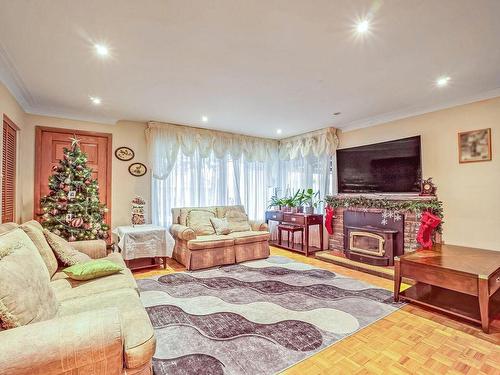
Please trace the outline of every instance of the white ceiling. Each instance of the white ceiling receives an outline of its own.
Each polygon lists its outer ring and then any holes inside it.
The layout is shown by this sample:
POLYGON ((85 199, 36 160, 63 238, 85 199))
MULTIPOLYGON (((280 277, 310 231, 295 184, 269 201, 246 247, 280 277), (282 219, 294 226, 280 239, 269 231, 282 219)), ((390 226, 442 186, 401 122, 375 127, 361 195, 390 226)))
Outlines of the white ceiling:
POLYGON ((152 120, 206 127, 260 136, 277 137, 276 128, 283 129, 282 137, 330 126, 354 128, 489 97, 500 95, 500 0, 389 0, 383 1, 353 0, 150 0, 146 1, 128 0, 0 0, 0 76, 28 112, 104 122, 114 122, 121 119, 143 121, 152 120), (371 34, 356 39, 354 28, 355 20, 371 16, 371 34), (107 43, 113 56, 105 60, 96 56, 92 48, 94 42, 107 43), (440 75, 449 75, 452 79, 448 88, 437 88, 433 83, 440 75), (89 95, 99 96, 104 101, 100 107, 90 104, 89 95), (201 121, 201 115, 209 116, 207 124, 201 121))

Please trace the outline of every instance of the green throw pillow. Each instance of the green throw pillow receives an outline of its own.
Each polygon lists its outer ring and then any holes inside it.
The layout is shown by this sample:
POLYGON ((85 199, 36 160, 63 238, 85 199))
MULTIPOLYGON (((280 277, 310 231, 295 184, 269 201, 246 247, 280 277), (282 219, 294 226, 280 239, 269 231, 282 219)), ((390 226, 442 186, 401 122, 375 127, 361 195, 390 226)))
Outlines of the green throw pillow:
POLYGON ((80 280, 89 280, 113 274, 122 271, 124 268, 121 266, 108 260, 97 259, 82 263, 79 263, 64 269, 63 272, 67 274, 71 279, 80 280))

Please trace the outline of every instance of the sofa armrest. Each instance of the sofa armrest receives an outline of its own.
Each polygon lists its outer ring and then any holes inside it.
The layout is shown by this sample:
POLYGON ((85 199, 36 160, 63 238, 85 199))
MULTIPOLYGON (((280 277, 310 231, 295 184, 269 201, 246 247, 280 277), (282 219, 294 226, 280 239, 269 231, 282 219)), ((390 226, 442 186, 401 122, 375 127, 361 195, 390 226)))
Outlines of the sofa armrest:
POLYGON ((170 226, 170 232, 174 238, 178 238, 179 239, 188 241, 194 239, 196 239, 196 235, 193 229, 190 228, 186 226, 184 226, 180 224, 174 224, 170 226))
POLYGON ((263 221, 251 221, 253 220, 249 221, 251 227, 253 231, 269 231, 269 229, 268 224, 263 221))
POLYGON ((104 240, 87 240, 85 241, 76 241, 70 243, 73 248, 81 252, 86 254, 93 259, 103 258, 107 256, 106 243, 104 240))
POLYGON ((35 375, 84 374, 120 374, 123 367, 123 343, 119 312, 115 307, 76 314, 31 324, 0 332, 0 374, 19 375, 31 374, 35 375))

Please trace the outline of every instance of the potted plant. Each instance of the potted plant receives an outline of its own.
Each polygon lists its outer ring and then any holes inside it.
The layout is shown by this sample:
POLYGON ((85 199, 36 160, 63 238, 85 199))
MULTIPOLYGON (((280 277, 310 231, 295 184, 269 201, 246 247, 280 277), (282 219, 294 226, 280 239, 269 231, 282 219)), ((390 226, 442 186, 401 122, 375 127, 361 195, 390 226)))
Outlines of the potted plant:
POLYGON ((297 211, 297 203, 298 203, 297 199, 300 193, 300 190, 298 190, 293 196, 287 197, 283 199, 283 203, 285 203, 286 211, 293 212, 291 213, 296 213, 297 211))
POLYGON ((319 199, 319 191, 314 192, 314 191, 311 187, 303 192, 303 202, 306 204, 305 209, 305 213, 308 214, 312 214, 314 213, 314 209, 318 207, 318 205, 323 201, 319 199))
POLYGON ((283 200, 283 198, 279 198, 277 195, 273 195, 270 199, 268 207, 269 208, 273 210, 277 211, 281 210, 284 205, 283 200))
POLYGON ((304 205, 306 197, 305 194, 305 190, 301 190, 299 189, 296 193, 296 198, 297 212, 299 213, 303 213, 304 211, 304 205))

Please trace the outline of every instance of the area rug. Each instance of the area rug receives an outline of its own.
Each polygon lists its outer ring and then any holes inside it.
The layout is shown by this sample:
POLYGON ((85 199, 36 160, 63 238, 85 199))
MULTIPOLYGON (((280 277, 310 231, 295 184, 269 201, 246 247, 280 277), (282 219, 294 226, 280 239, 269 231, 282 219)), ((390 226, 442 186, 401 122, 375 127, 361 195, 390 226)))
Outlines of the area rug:
POLYGON ((182 272, 138 280, 142 300, 151 319, 157 338, 157 347, 153 360, 154 375, 182 374, 274 374, 310 356, 395 311, 401 306, 392 302, 392 293, 361 281, 346 277, 281 256, 273 256, 266 259, 202 271, 182 272))

